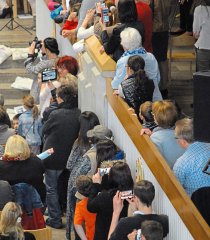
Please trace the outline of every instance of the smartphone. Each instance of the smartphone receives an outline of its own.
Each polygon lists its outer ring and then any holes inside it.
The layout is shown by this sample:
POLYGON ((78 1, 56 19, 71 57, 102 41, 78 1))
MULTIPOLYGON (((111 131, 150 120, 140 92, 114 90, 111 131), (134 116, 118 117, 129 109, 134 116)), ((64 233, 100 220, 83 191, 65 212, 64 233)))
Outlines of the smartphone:
POLYGON ((104 176, 105 174, 109 174, 110 168, 99 168, 99 172, 100 176, 104 176))
POLYGON ((51 81, 52 81, 57 79, 57 70, 55 69, 47 69, 43 71, 42 74, 42 82, 46 82, 50 80, 51 81))
POLYGON ((133 191, 132 190, 128 190, 126 191, 122 191, 121 194, 121 199, 129 199, 133 198, 133 191))
POLYGON ((103 23, 108 23, 109 21, 109 10, 106 6, 105 8, 102 8, 102 19, 103 23))

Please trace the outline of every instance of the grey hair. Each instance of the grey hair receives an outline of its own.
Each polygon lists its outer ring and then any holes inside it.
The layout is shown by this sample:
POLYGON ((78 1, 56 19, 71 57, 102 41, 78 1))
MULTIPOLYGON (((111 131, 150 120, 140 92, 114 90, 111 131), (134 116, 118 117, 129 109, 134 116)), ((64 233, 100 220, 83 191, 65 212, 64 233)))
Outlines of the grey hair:
POLYGON ((177 121, 175 125, 176 126, 175 131, 176 137, 181 138, 185 140, 189 143, 190 143, 194 142, 193 129, 193 119, 188 118, 184 118, 182 119, 177 121))
POLYGON ((124 49, 129 50, 134 50, 139 48, 142 47, 142 38, 140 34, 136 29, 128 27, 123 30, 120 35, 121 39, 121 45, 122 45, 124 49))

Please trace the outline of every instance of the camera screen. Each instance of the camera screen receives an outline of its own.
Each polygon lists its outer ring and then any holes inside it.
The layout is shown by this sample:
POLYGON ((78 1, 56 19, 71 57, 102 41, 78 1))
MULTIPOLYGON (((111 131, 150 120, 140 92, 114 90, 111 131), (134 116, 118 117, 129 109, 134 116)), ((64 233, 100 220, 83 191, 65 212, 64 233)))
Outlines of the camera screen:
POLYGON ((109 174, 110 168, 99 168, 100 177, 101 176, 102 176, 106 174, 109 174))
POLYGON ((52 70, 47 70, 42 72, 42 82, 45 82, 50 80, 53 81, 51 80, 56 80, 57 78, 57 73, 56 69, 50 69, 52 70))
POLYGON ((129 199, 133 198, 133 191, 131 190, 127 190, 129 191, 122 191, 121 194, 121 199, 126 199, 131 198, 129 199))

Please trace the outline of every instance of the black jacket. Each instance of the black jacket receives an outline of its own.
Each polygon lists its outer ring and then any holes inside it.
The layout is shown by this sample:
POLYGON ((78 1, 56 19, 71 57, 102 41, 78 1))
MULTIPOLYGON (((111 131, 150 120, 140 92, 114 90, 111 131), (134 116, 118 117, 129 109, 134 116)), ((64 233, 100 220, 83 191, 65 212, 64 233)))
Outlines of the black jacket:
MULTIPOLYGON (((92 212, 93 213, 97 213, 96 219, 95 228, 94 240, 107 240, 110 226, 112 218, 113 208, 113 198, 115 195, 117 191, 117 189, 113 189, 105 191, 100 192, 102 187, 100 184, 94 183, 92 188, 91 193, 88 198, 88 202, 87 207, 88 211, 92 212)), ((124 200, 124 206, 122 211, 120 215, 120 219, 121 217, 125 217, 127 216, 128 206, 128 202, 124 200)))
POLYGON ((146 220, 150 220, 157 221, 161 223, 163 228, 163 237, 164 237, 168 234, 169 230, 168 216, 164 215, 151 214, 147 214, 143 215, 138 213, 133 216, 124 218, 121 219, 118 224, 111 236, 110 239, 111 240, 128 240, 127 235, 133 231, 135 229, 141 229, 141 223, 146 220))
POLYGON ((31 185, 36 189, 39 194, 41 198, 42 202, 45 202, 46 190, 45 186, 43 182, 44 167, 42 162, 39 158, 35 156, 31 156, 31 157, 25 160, 19 161, 0 161, 0 180, 4 180, 9 182, 10 186, 19 183, 27 183, 31 185))
POLYGON ((146 101, 152 101, 153 94, 154 90, 154 83, 152 80, 148 80, 143 83, 139 86, 137 87, 136 85, 134 76, 130 76, 128 79, 124 80, 121 84, 122 90, 125 97, 125 101, 126 101, 128 105, 134 109, 136 114, 138 115, 140 105, 146 101))
POLYGON ((134 28, 138 30, 142 38, 142 44, 144 40, 144 27, 142 23, 138 21, 136 22, 135 22, 120 24, 114 28, 111 36, 109 38, 107 31, 102 31, 101 35, 101 39, 104 47, 105 52, 109 55, 111 54, 113 55, 113 59, 117 62, 124 52, 123 47, 120 45, 121 41, 120 34, 125 28, 129 27, 134 28))
POLYGON ((43 149, 46 150, 50 148, 54 148, 54 154, 53 154, 44 160, 44 164, 46 169, 59 170, 65 169, 68 158, 72 147, 75 140, 77 139, 79 130, 79 122, 80 110, 77 108, 72 108, 71 104, 66 103, 62 102, 64 103, 59 104, 58 109, 51 112, 48 119, 44 125, 43 130, 44 138, 45 140, 43 149))

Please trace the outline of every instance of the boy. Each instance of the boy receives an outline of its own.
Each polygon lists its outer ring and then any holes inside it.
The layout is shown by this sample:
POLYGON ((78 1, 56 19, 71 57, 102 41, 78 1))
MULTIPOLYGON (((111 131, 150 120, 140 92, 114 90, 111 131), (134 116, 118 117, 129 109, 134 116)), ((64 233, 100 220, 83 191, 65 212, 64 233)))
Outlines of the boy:
POLYGON ((90 213, 87 209, 88 196, 89 196, 91 190, 92 184, 92 180, 91 178, 87 176, 82 175, 77 178, 76 183, 77 191, 75 195, 77 198, 81 200, 82 201, 77 202, 75 210, 74 223, 75 229, 81 240, 93 240, 95 231, 95 224, 96 214, 92 213, 90 213), (85 232, 82 226, 84 222, 85 224, 85 232))

